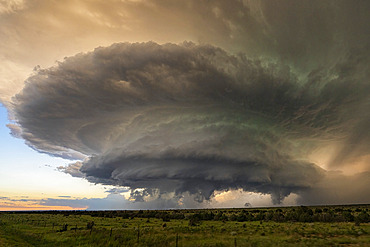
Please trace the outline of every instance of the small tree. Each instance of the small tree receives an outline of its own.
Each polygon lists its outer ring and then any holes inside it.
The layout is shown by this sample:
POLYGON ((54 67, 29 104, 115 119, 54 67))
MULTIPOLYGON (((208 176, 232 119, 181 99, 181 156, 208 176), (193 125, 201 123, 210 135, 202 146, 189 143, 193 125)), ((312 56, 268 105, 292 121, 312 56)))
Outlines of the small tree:
POLYGON ((201 222, 201 220, 199 214, 193 214, 195 215, 191 215, 189 218, 189 226, 198 226, 201 222))
POLYGON ((87 225, 87 229, 90 230, 92 229, 94 225, 94 221, 90 221, 92 222, 88 222, 87 225))

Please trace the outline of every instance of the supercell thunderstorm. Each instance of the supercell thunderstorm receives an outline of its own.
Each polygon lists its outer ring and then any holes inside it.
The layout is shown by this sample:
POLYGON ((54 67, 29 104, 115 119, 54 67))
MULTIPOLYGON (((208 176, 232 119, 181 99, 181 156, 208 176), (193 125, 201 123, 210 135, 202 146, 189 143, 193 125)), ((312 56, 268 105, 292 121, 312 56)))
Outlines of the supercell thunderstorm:
MULTIPOLYGON (((24 138, 29 145, 38 150, 57 156, 82 160, 63 169, 74 176, 81 176, 94 183, 129 187, 133 190, 144 187, 146 193, 172 193, 176 198, 187 192, 198 201, 209 200, 215 191, 237 189, 271 195, 273 203, 278 204, 291 193, 299 194, 302 202, 314 199, 320 186, 329 187, 333 179, 343 179, 342 175, 331 175, 326 168, 343 167, 359 158, 370 157, 370 98, 369 73, 361 61, 368 59, 362 53, 352 53, 327 68, 317 69, 302 75, 287 65, 263 58, 250 58, 245 54, 231 54, 215 46, 189 43, 160 45, 152 42, 144 43, 119 43, 70 57, 50 68, 37 70, 26 82, 24 89, 13 98, 13 108, 16 124, 9 126, 15 134, 24 138), (310 158, 314 152, 323 147, 335 144, 337 148, 325 168, 318 165, 310 158)), ((359 185, 358 193, 364 192, 370 176, 368 171, 346 180, 349 184, 361 180, 365 186, 359 185)), ((369 191, 361 196, 368 199, 369 191)))

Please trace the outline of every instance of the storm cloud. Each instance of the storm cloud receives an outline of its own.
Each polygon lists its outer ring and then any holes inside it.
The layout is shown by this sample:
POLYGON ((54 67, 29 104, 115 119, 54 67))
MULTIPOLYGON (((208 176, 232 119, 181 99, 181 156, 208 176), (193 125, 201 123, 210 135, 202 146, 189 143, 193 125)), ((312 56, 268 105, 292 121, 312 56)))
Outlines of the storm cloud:
MULTIPOLYGON (((175 207, 182 201, 189 207, 206 206, 221 190, 237 196, 240 190, 262 196, 271 195, 273 203, 281 203, 289 194, 302 204, 339 203, 369 203, 370 139, 370 59, 369 52, 370 36, 369 1, 332 0, 226 1, 181 0, 123 1, 89 0, 54 2, 39 0, 0 2, 0 95, 0 103, 7 107, 11 123, 7 125, 13 136, 24 139, 29 146, 37 151, 72 160, 72 164, 58 169, 75 177, 85 178, 90 182, 131 188, 131 200, 144 209, 150 199, 155 197, 152 208, 175 207)), ((123 196, 115 194, 106 199, 122 200, 123 196)), ((250 201, 247 195, 239 205, 250 201)), ((54 204, 62 201, 47 202, 54 204)))
POLYGON ((368 157, 370 144, 369 83, 365 80, 367 73, 362 63, 368 58, 363 53, 354 53, 329 67, 317 69, 305 76, 293 70, 289 65, 266 59, 249 58, 243 53, 231 54, 220 48, 210 45, 199 45, 189 42, 162 45, 152 42, 142 43, 118 43, 66 58, 55 66, 47 69, 40 69, 27 79, 24 90, 13 98, 14 115, 21 130, 19 134, 34 148, 56 155, 70 151, 86 156, 84 161, 65 168, 66 172, 76 176, 85 176, 90 182, 129 187, 134 190, 140 188, 178 195, 189 192, 200 202, 211 197, 214 191, 234 189, 270 194, 274 203, 279 203, 291 193, 306 195, 318 183, 327 177, 327 172, 310 158, 321 147, 334 144, 340 152, 332 155, 331 162, 342 163, 368 157))

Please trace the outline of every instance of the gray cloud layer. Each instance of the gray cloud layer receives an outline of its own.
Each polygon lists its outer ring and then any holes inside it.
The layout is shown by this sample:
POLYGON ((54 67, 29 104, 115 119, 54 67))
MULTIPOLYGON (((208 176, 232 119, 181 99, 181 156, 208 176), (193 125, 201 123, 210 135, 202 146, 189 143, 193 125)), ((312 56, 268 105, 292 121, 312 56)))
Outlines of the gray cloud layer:
POLYGON ((66 168, 66 172, 80 176, 81 172, 92 182, 125 186, 136 188, 159 189, 163 192, 174 192, 178 195, 187 192, 198 195, 198 200, 209 199, 214 190, 242 189, 249 191, 272 194, 273 203, 278 203, 292 192, 304 195, 318 183, 327 177, 326 171, 309 160, 309 155, 321 146, 334 142, 348 149, 334 156, 333 160, 346 161, 369 155, 370 138, 368 105, 370 91, 363 62, 368 59, 364 54, 354 53, 342 60, 325 68, 318 68, 302 79, 302 75, 292 71, 290 66, 263 59, 249 59, 243 54, 231 55, 219 48, 208 45, 197 45, 190 43, 160 45, 150 42, 133 44, 123 43, 67 58, 54 67, 40 70, 27 80, 25 87, 14 99, 14 112, 22 131, 21 135, 33 147, 58 155, 57 149, 72 150, 90 157, 81 164, 66 168))

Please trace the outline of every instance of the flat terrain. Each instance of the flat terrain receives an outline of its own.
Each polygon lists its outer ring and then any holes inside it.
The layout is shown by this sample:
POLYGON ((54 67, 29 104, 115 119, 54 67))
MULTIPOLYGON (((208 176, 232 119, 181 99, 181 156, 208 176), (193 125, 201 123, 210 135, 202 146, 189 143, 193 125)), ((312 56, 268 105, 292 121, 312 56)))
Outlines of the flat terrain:
POLYGON ((369 213, 370 205, 358 205, 356 206, 298 207, 280 208, 236 209, 169 210, 111 211, 55 211, 33 212, 0 212, 0 246, 163 246, 370 246, 370 232, 369 213))

